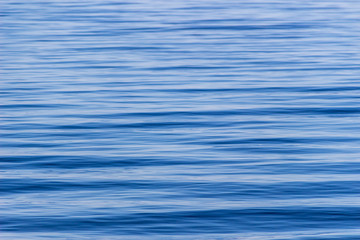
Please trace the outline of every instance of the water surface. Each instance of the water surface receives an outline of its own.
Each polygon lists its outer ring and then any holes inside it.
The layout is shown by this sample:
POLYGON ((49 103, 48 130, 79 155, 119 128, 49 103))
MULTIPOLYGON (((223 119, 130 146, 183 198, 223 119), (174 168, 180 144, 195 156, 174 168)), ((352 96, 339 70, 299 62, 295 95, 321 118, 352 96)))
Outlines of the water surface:
POLYGON ((84 1, 58 0, 48 1, 2 0, 1 86, 2 239, 115 239, 262 240, 273 239, 290 240, 360 239, 360 184, 359 87, 360 65, 359 2, 326 0, 317 1, 249 0, 201 1, 128 1, 102 0, 84 1))

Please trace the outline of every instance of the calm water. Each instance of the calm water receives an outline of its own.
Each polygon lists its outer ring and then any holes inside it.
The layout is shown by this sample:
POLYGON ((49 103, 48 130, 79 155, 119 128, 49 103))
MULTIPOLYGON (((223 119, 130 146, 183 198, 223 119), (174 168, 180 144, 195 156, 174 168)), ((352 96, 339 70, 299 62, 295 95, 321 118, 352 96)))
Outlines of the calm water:
POLYGON ((360 34, 360 1, 230 0, 151 1, 79 0, 2 0, 2 16, 1 138, 2 180, 1 234, 3 240, 54 239, 134 239, 247 240, 290 239, 295 240, 360 239, 360 34))

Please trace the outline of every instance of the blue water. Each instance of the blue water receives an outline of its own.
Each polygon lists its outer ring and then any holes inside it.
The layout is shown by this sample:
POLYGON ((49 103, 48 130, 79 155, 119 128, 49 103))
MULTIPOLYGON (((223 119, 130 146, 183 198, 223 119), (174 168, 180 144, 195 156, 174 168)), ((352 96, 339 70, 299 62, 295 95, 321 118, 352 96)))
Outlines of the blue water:
POLYGON ((75 239, 226 240, 330 240, 360 239, 360 38, 360 1, 234 0, 145 1, 85 0, 2 0, 1 7, 1 173, 2 177, 1 236, 3 240, 75 239))

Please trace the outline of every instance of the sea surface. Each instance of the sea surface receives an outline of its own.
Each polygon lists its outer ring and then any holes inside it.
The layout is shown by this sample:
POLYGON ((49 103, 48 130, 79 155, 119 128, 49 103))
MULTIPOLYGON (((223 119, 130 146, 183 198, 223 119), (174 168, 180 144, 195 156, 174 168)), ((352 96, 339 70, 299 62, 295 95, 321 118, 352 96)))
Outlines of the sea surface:
POLYGON ((44 240, 50 239, 83 240, 346 240, 360 239, 360 0, 326 0, 310 1, 288 0, 132 0, 1 0, 1 98, 1 240, 44 240))

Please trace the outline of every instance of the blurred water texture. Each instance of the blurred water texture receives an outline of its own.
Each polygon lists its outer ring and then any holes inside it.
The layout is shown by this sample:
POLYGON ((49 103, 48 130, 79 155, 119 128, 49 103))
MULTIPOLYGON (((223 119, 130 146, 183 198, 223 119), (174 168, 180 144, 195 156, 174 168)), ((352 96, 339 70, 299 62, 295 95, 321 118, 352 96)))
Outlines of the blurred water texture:
POLYGON ((219 240, 252 239, 294 239, 298 240, 329 239, 360 239, 359 117, 360 35, 360 1, 230 0, 149 1, 81 0, 2 0, 2 11, 1 84, 2 239, 214 239, 219 240))

